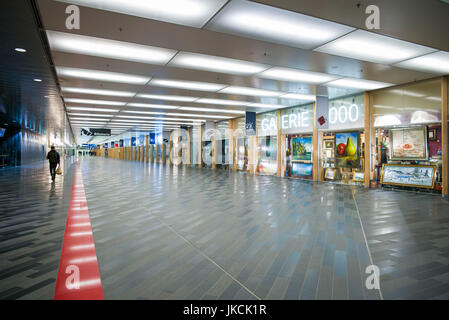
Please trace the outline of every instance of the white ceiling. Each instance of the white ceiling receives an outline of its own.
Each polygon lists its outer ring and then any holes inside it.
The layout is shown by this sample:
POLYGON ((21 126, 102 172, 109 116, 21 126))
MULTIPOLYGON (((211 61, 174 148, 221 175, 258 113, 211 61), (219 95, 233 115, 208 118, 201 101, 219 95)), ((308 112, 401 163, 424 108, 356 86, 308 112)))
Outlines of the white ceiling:
MULTIPOLYGON (((99 125, 123 132, 129 126, 147 127, 152 120, 163 119, 171 129, 175 123, 193 125, 192 120, 220 120, 243 116, 245 111, 261 112, 306 103, 318 95, 337 97, 377 88, 421 80, 449 73, 444 62, 448 53, 435 48, 375 34, 347 24, 328 21, 297 12, 280 9, 254 2, 235 0, 175 0, 153 1, 110 0, 106 1, 86 0, 61 1, 38 0, 40 13, 49 41, 53 60, 57 69, 64 99, 73 127, 99 125), (69 31, 65 25, 67 3, 81 4, 81 29, 69 31), (107 72, 89 79, 79 73, 86 70, 107 72), (417 57, 426 58, 426 54, 434 54, 425 61, 408 60, 417 57), (135 82, 127 84, 130 75, 135 82), (295 93, 295 99, 285 99, 295 93)), ((289 2, 281 1, 285 8, 289 2)))

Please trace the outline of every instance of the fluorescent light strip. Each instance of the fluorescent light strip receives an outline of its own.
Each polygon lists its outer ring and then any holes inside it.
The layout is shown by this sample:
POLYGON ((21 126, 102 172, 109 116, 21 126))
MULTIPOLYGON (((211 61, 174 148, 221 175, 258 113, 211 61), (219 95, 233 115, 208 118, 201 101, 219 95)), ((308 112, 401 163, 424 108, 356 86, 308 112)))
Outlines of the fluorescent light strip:
POLYGON ((91 117, 89 116, 96 117, 113 117, 113 115, 103 114, 99 114, 83 113, 68 113, 69 116, 86 116, 91 117))
MULTIPOLYGON (((156 117, 150 117, 154 119, 163 121, 164 120, 170 121, 172 120, 185 121, 200 122, 204 122, 207 120, 201 119, 197 119, 179 118, 174 118, 156 117)), ((113 119, 110 121, 129 121, 127 120, 117 120, 113 119)), ((168 113, 167 115, 169 115, 168 113)))
POLYGON ((136 93, 132 92, 122 91, 107 90, 95 89, 84 88, 68 87, 61 87, 62 92, 77 93, 83 94, 100 95, 110 96, 127 97, 131 97, 135 96, 136 93))
POLYGON ((146 94, 137 94, 137 98, 147 99, 162 100, 173 101, 188 102, 192 102, 198 99, 198 97, 177 96, 164 95, 146 94))
POLYGON ((263 71, 269 68, 271 66, 246 61, 227 58, 187 52, 180 52, 170 61, 169 66, 179 67, 191 69, 203 70, 213 72, 217 72, 241 75, 252 75, 263 71))
POLYGON ((74 78, 79 78, 83 79, 110 82, 131 84, 140 85, 144 85, 150 81, 151 77, 147 77, 143 76, 103 71, 65 67, 56 67, 56 70, 59 77, 74 78))
POLYGON ((68 111, 69 110, 82 111, 88 111, 111 112, 118 112, 121 110, 115 109, 98 108, 86 107, 81 107, 67 106, 68 111))
POLYGON ((201 98, 197 100, 196 99, 195 103, 210 104, 222 105, 241 106, 245 106, 251 103, 252 102, 242 101, 229 100, 221 99, 213 99, 205 98, 201 98))
POLYGON ((177 109, 180 107, 178 106, 164 105, 154 104, 136 103, 128 103, 127 106, 132 107, 152 108, 161 109, 177 109))
POLYGON ((220 84, 192 81, 177 80, 169 79, 154 79, 154 78, 150 81, 149 85, 153 86, 157 86, 183 89, 203 91, 211 92, 215 92, 226 87, 226 85, 220 84))
POLYGON ((354 28, 340 24, 294 12, 248 1, 234 0, 228 3, 208 24, 206 28, 215 31, 233 34, 239 36, 291 46, 309 50, 323 44, 335 39, 354 30, 354 28))
POLYGON ((126 102, 114 101, 98 100, 88 99, 68 98, 64 98, 65 103, 66 102, 83 104, 87 104, 104 105, 118 106, 122 106, 126 105, 126 102))
POLYGON ((99 119, 95 118, 81 117, 69 117, 71 121, 72 120, 78 120, 95 121, 108 121, 111 119, 99 119))
POLYGON ((229 86, 219 91, 219 93, 224 93, 242 95, 256 96, 267 97, 275 97, 279 96, 283 94, 282 92, 267 90, 260 89, 247 87, 231 86, 229 86))
POLYGON ((277 67, 273 67, 257 75, 257 77, 270 79, 284 81, 299 82, 304 83, 319 84, 335 80, 342 77, 327 74, 301 70, 288 68, 277 67))
POLYGON ((299 100, 310 101, 316 101, 316 96, 307 94, 285 93, 287 94, 285 94, 281 95, 280 98, 285 99, 299 100))
POLYGON ((430 72, 440 74, 449 74, 449 52, 440 51, 433 53, 429 54, 419 57, 405 61, 395 64, 395 66, 399 67, 404 68, 426 72, 430 72))
POLYGON ((104 10, 150 19, 163 21, 171 23, 185 25, 193 27, 200 28, 226 3, 226 0, 165 0, 161 1, 115 0, 57 0, 59 1, 104 10))
POLYGON ((212 118, 229 119, 233 117, 230 117, 226 116, 210 115, 195 114, 177 113, 169 113, 165 114, 168 116, 173 115, 178 116, 193 117, 208 118, 212 118))
POLYGON ((325 86, 332 87, 337 87, 354 89, 365 90, 373 90, 388 87, 393 85, 394 84, 380 82, 361 79, 349 78, 344 78, 338 80, 332 81, 325 84, 325 86))
POLYGON ((227 113, 240 114, 245 114, 245 111, 237 110, 218 109, 209 108, 205 108, 187 107, 181 107, 178 109, 182 110, 191 111, 213 112, 227 113))
POLYGON ((54 31, 47 30, 47 35, 51 50, 56 51, 78 54, 122 60, 149 64, 164 65, 175 55, 177 51, 163 48, 154 47, 138 44, 107 39, 54 31))
POLYGON ((262 108, 274 108, 279 109, 284 108, 287 106, 279 105, 266 104, 258 103, 253 103, 248 105, 247 106, 247 107, 262 108))
POLYGON ((314 50, 319 52, 346 57, 359 60, 385 64, 392 64, 436 51, 435 49, 430 48, 404 41, 362 30, 357 30, 353 32, 326 44, 314 50))

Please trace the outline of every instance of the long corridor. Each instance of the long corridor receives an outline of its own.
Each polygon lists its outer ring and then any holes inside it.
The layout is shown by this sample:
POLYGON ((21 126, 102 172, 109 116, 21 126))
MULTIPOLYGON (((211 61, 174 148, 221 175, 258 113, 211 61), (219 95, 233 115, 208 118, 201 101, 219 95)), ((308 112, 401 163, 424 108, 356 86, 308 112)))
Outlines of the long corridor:
MULTIPOLYGON (((449 204, 437 196, 351 187, 226 171, 86 157, 79 162, 85 189, 105 299, 445 299, 449 298, 449 204), (364 269, 373 264, 380 268, 380 290, 368 290, 364 284, 368 276, 364 269)), ((70 162, 65 165, 65 172, 52 184, 45 164, 0 170, 0 211, 0 298, 5 299, 53 298, 74 172, 77 164, 70 162)))

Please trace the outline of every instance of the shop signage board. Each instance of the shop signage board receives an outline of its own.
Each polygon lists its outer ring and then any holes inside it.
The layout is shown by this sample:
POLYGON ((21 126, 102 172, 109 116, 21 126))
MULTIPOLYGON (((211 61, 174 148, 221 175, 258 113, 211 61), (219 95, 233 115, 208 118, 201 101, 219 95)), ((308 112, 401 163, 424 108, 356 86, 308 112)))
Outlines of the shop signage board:
POLYGON ((292 108, 286 109, 281 110, 281 117, 280 122, 281 130, 281 134, 293 134, 298 133, 313 132, 313 104, 307 104, 309 105, 300 106, 292 108))
POLYGON ((389 132, 390 139, 392 147, 392 160, 427 160, 427 129, 424 125, 423 127, 415 127, 405 128, 391 129, 389 132))
POLYGON ((156 136, 155 132, 150 132, 149 137, 149 143, 150 145, 154 145, 156 141, 156 136))
POLYGON ((131 146, 134 147, 136 146, 136 137, 131 137, 131 146))
POLYGON ((359 129, 364 128, 364 99, 363 95, 359 95, 355 96, 339 99, 331 100, 326 104, 327 98, 317 96, 317 128, 321 130, 338 131, 352 129, 359 129))
POLYGON ((111 131, 110 129, 98 128, 81 128, 81 136, 111 136, 111 131))
POLYGON ((257 136, 273 136, 277 135, 277 118, 276 111, 272 112, 270 112, 259 114, 257 115, 256 120, 256 126, 257 136))
POLYGON ((123 147, 124 145, 124 140, 122 139, 120 140, 119 141, 119 147, 123 147))
POLYGON ((425 165, 412 165, 390 164, 384 164, 382 170, 381 180, 381 184, 412 187, 426 188, 433 189, 434 187, 437 169, 437 166, 425 165))
POLYGON ((247 136, 252 136, 256 135, 256 113, 254 112, 246 112, 245 119, 245 131, 247 136))

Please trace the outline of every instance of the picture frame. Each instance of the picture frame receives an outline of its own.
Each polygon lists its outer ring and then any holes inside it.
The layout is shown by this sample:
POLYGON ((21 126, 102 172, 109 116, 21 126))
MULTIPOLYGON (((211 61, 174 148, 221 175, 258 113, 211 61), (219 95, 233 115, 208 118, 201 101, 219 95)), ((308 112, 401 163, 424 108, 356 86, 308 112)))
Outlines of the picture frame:
POLYGON ((333 149, 334 147, 334 141, 332 140, 325 140, 324 143, 325 149, 333 149))
POLYGON ((365 173, 363 172, 358 171, 354 171, 353 174, 353 181, 356 182, 364 182, 365 180, 365 173))
POLYGON ((437 139, 437 129, 435 128, 431 128, 433 129, 428 129, 428 140, 431 141, 436 141, 437 139))
POLYGON ((428 141, 427 126, 418 126, 420 127, 397 128, 389 130, 389 134, 391 155, 391 160, 428 160, 428 146, 427 139, 428 141))
POLYGON ((430 189, 434 189, 435 185, 436 178, 437 172, 438 167, 433 165, 391 164, 383 164, 382 168, 381 179, 380 183, 383 185, 388 185, 412 187, 425 188, 430 189))
POLYGON ((337 171, 335 168, 327 168, 325 172, 325 174, 324 178, 328 180, 334 180, 336 179, 337 171))

